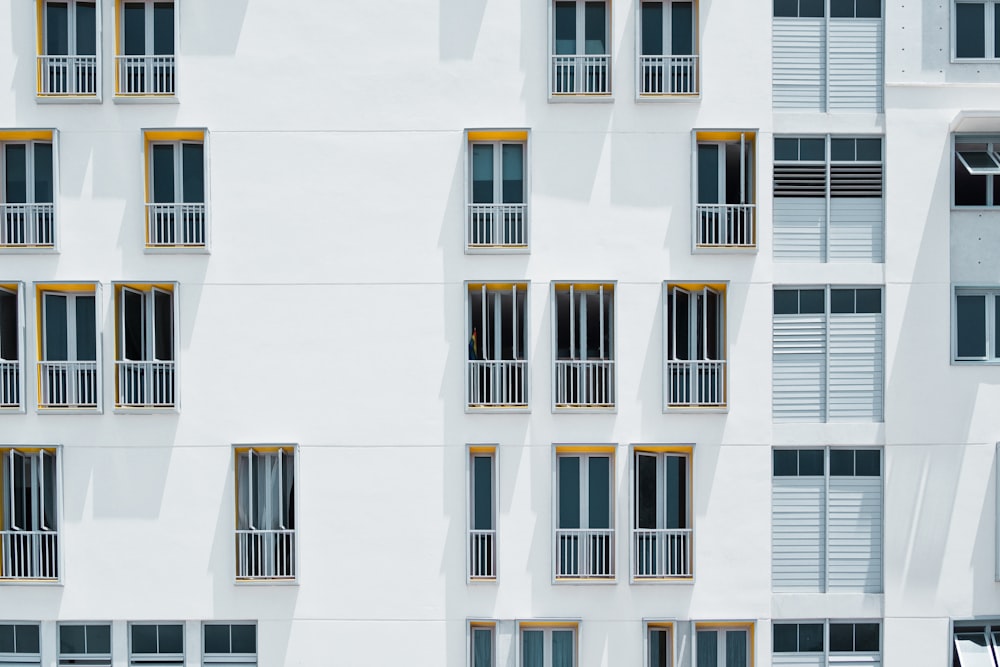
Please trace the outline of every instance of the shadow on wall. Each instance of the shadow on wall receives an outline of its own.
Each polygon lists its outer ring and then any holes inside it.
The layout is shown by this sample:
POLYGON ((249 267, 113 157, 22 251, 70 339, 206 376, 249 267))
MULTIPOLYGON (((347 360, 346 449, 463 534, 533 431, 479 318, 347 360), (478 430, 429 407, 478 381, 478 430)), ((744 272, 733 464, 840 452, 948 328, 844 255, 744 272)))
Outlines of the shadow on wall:
POLYGON ((439 15, 439 55, 442 60, 468 60, 472 59, 481 28, 486 4, 486 0, 440 0, 439 15))
POLYGON ((194 2, 184 4, 182 16, 183 25, 180 32, 182 44, 181 53, 187 55, 197 55, 214 56, 235 54, 246 15, 249 0, 218 0, 214 2, 194 2))

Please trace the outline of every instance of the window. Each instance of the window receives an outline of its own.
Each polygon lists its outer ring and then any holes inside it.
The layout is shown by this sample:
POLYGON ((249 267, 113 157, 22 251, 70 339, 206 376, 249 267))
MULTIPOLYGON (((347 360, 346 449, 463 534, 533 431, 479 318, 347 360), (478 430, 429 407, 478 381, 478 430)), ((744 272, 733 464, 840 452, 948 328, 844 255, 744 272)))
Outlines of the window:
POLYGON ((773 108, 815 111, 860 111, 881 112, 883 100, 883 25, 881 0, 773 0, 773 108))
POLYGON ((953 5, 954 18, 952 39, 954 59, 979 59, 988 60, 1000 58, 1000 13, 998 13, 996 0, 986 0, 972 1, 954 0, 953 5))
POLYGON ((731 248, 756 248, 754 132, 718 132, 696 131, 695 180, 696 195, 695 220, 695 247, 704 249, 731 248))
POLYGON ((556 579, 615 578, 614 486, 613 447, 575 446, 556 446, 556 491, 555 572, 556 579))
POLYGON ((882 588, 882 476, 881 449, 773 449, 772 505, 772 580, 775 591, 880 593, 882 588))
POLYGON ((616 403, 615 380, 614 283, 552 283, 553 298, 554 364, 553 401, 555 408, 614 408, 616 403))
POLYGON ((495 667, 495 636, 496 626, 494 622, 486 621, 472 621, 470 625, 470 652, 469 663, 470 667, 495 667))
POLYGON ((205 130, 146 130, 144 134, 147 160, 146 217, 146 248, 207 248, 206 177, 205 130))
POLYGON ((467 408, 528 408, 527 317, 527 283, 468 283, 469 331, 467 374, 467 408))
POLYGON ((22 667, 41 664, 40 645, 40 629, 38 624, 20 623, 13 624, 12 623, 0 624, 0 665, 7 664, 22 667))
POLYGON ((61 284, 36 283, 36 301, 39 305, 38 375, 39 409, 98 409, 101 404, 101 389, 99 356, 99 283, 61 284))
POLYGON ((1000 165, 1000 135, 954 135, 953 193, 955 207, 993 208, 1000 207, 1000 165))
POLYGON ((865 288, 814 287, 810 288, 774 288, 773 344, 773 421, 883 421, 883 338, 882 289, 877 287, 865 288))
POLYGON ((237 526, 236 534, 237 540, 236 579, 294 579, 296 570, 295 496, 294 488, 295 474, 295 455, 293 446, 273 447, 240 447, 236 448, 237 526))
POLYGON ((744 624, 722 624, 718 625, 699 623, 695 627, 695 650, 697 667, 752 667, 753 661, 752 625, 744 624))
POLYGON ((156 408, 177 406, 176 395, 175 299, 176 285, 170 283, 154 284, 129 284, 115 283, 114 288, 116 323, 116 367, 115 386, 116 408, 156 408))
POLYGON ((24 336, 20 302, 21 285, 17 283, 0 283, 0 410, 13 409, 19 410, 23 408, 21 398, 23 391, 21 369, 21 342, 24 336))
POLYGON ((874 137, 827 137, 776 137, 774 141, 774 256, 776 261, 807 262, 882 262, 884 225, 882 139, 874 137))
POLYGON ((675 284, 665 283, 666 300, 664 309, 665 323, 665 350, 664 395, 667 408, 684 407, 725 407, 727 403, 727 363, 726 359, 725 284, 675 284))
POLYGON ((520 644, 521 658, 519 663, 520 667, 576 667, 577 663, 576 635, 578 627, 576 623, 544 623, 520 622, 520 644))
POLYGON ((646 667, 672 667, 674 663, 673 656, 673 623, 667 622, 647 622, 646 627, 646 667))
POLYGON ((100 99, 100 74, 98 40, 99 5, 96 1, 73 0, 36 0, 40 3, 39 18, 42 23, 40 49, 37 68, 39 97, 80 97, 100 99))
POLYGON ((172 0, 116 0, 116 16, 115 95, 120 96, 145 96, 149 95, 172 96, 176 93, 175 32, 175 7, 172 0))
POLYGON ((496 579, 496 446, 469 446, 469 575, 470 579, 496 579))
POLYGON ((955 621, 953 632, 953 648, 952 667, 995 667, 996 656, 1000 656, 1000 622, 966 621, 955 621))
POLYGON ((8 448, 0 450, 3 477, 0 488, 3 498, 3 520, 0 526, 0 580, 57 580, 59 576, 58 505, 56 465, 56 449, 28 449, 8 448))
POLYGON ((466 248, 469 252, 527 251, 528 245, 526 154, 527 130, 510 131, 467 131, 469 149, 466 248))
POLYGON ((640 41, 638 71, 638 93, 640 97, 671 95, 698 95, 700 91, 699 84, 699 57, 696 50, 697 39, 696 26, 697 5, 695 1, 673 0, 647 0, 639 3, 640 41))
POLYGON ((241 667, 249 667, 257 664, 257 626, 253 623, 213 623, 203 623, 203 665, 237 665, 241 667))
POLYGON ((550 90, 552 96, 585 95, 611 95, 610 19, 609 4, 606 0, 554 0, 552 6, 552 66, 550 72, 550 90))
POLYGON ((689 446, 636 446, 633 451, 634 458, 633 475, 634 502, 633 519, 633 580, 646 580, 688 578, 692 576, 692 529, 690 495, 691 482, 690 463, 693 448, 689 446))
POLYGON ((107 623, 99 624, 84 624, 62 623, 58 625, 58 638, 59 644, 58 661, 59 667, 111 667, 112 663, 111 634, 111 625, 107 623))
POLYGON ((54 132, 50 130, 28 131, 13 131, 0 131, 0 141, 3 176, 2 195, 0 202, 0 248, 55 248, 55 234, 53 142, 54 132))
POLYGON ((130 653, 129 662, 130 667, 143 667, 147 665, 151 667, 184 666, 184 627, 182 623, 130 623, 129 628, 129 649, 130 653))
POLYGON ((881 665, 880 625, 879 621, 847 622, 831 620, 827 622, 820 621, 800 622, 775 622, 772 627, 773 633, 773 664, 798 664, 823 665, 856 664, 881 665))
POLYGON ((979 361, 994 362, 1000 360, 1000 343, 997 338, 1000 331, 1000 310, 997 303, 997 298, 1000 294, 1000 289, 955 288, 955 318, 953 358, 957 361, 979 361))

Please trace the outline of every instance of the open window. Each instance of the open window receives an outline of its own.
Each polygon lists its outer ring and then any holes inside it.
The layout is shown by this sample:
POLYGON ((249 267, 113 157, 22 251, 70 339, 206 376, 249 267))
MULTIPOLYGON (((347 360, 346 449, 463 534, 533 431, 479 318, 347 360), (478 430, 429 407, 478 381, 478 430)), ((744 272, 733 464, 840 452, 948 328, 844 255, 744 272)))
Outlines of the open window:
POLYGON ((173 0, 116 0, 115 79, 115 95, 122 97, 149 96, 172 96, 176 94, 176 27, 175 6, 173 0))
POLYGON ((555 408, 614 408, 616 404, 615 378, 614 283, 553 283, 553 296, 554 362, 553 403, 555 408))
POLYGON ((954 135, 953 185, 954 207, 994 208, 1000 206, 1000 135, 954 135))
POLYGON ((638 93, 641 98, 661 96, 694 96, 699 94, 699 58, 697 48, 697 2, 690 0, 645 0, 639 3, 640 44, 637 70, 638 80, 638 93))
POLYGON ((100 4, 93 0, 36 0, 38 4, 40 26, 39 31, 39 49, 37 67, 37 95, 42 99, 89 100, 99 101, 101 93, 101 75, 99 42, 100 4))
POLYGON ((469 447, 469 576, 473 580, 491 580, 496 578, 496 496, 497 492, 496 475, 496 446, 475 445, 469 447))
POLYGON ((236 579, 241 580, 270 579, 294 579, 296 575, 295 484, 295 455, 293 446, 272 447, 240 447, 236 448, 237 526, 236 579))
POLYGON ((175 249, 207 248, 208 243, 207 233, 206 136, 205 130, 145 130, 144 134, 147 161, 146 214, 146 248, 175 249))
POLYGON ((727 405, 728 384, 727 379, 725 304, 726 284, 678 284, 666 283, 665 287, 666 345, 666 367, 664 373, 664 395, 667 408, 686 407, 702 407, 721 408, 727 405))
POLYGON ((36 285, 36 301, 39 305, 38 322, 39 326, 38 401, 39 409, 69 409, 94 410, 101 408, 101 378, 99 356, 99 305, 100 283, 70 283, 66 284, 40 283, 36 285))
POLYGON ((551 96, 596 95, 611 95, 610 4, 607 0, 552 0, 552 50, 550 76, 550 92, 551 96))
POLYGON ((0 526, 0 580, 57 580, 59 576, 59 514, 56 463, 56 449, 7 448, 1 449, 2 471, 3 520, 0 526))
POLYGON ((735 248, 756 248, 755 161, 754 144, 756 133, 751 131, 696 131, 695 175, 694 179, 696 198, 694 230, 695 247, 704 249, 735 248))
POLYGON ((21 360, 22 356, 21 347, 24 335, 21 302, 22 285, 18 283, 0 283, 0 411, 22 409, 23 381, 21 360))
POLYGON ((555 550, 554 562, 556 579, 614 579, 616 570, 614 516, 614 448, 598 446, 556 446, 556 466, 557 470, 555 550))
POLYGON ((116 315, 116 370, 115 385, 116 408, 171 408, 177 406, 176 363, 176 324, 175 299, 176 285, 171 283, 149 284, 130 284, 116 283, 114 287, 116 315))
POLYGON ((973 621, 955 621, 953 630, 952 667, 994 667, 1000 656, 1000 621, 993 622, 973 621))
POLYGON ((525 252, 528 246, 528 233, 526 159, 527 130, 502 130, 498 131, 468 131, 469 150, 466 246, 468 252, 525 252))
POLYGON ((468 283, 469 336, 467 370, 467 408, 528 408, 527 283, 468 283))
POLYGON ((635 446, 633 450, 634 499, 633 512, 632 576, 634 580, 647 580, 689 578, 693 575, 692 548, 691 476, 690 465, 693 448, 689 446, 635 446))

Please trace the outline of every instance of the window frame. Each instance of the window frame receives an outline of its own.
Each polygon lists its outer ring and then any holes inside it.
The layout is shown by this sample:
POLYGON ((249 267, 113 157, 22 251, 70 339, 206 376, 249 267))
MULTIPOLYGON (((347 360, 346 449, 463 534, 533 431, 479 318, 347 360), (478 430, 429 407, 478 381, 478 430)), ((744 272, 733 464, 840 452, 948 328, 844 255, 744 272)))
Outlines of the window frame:
MULTIPOLYGON (((212 224, 210 190, 210 134, 208 128, 187 128, 153 129, 142 129, 144 152, 143 160, 144 188, 143 214, 144 228, 144 253, 149 254, 206 254, 210 253, 212 224), (154 146, 174 146, 173 156, 174 202, 154 202, 154 146), (202 145, 202 178, 203 194, 201 202, 183 202, 183 146, 202 145), (169 232, 175 241, 155 242, 151 237, 151 230, 154 225, 154 214, 153 206, 170 206, 173 210, 173 227, 169 232), (184 224, 181 219, 184 207, 196 207, 200 205, 201 243, 195 230, 195 239, 186 242, 179 240, 184 224)), ((200 214, 195 208, 194 215, 200 214)))
MULTIPOLYGON (((509 281, 469 281, 464 282, 465 306, 465 340, 471 348, 464 364, 464 408, 466 413, 496 412, 511 413, 529 413, 531 409, 531 375, 532 365, 530 357, 530 282, 521 280, 509 281), (516 384, 521 377, 521 386, 504 389, 491 386, 483 394, 510 394, 523 396, 523 401, 493 401, 473 402, 473 371, 469 363, 474 329, 477 335, 475 342, 477 361, 498 361, 523 362, 523 371, 512 374, 514 379, 510 384, 516 384), (490 295, 497 295, 493 308, 503 310, 502 297, 516 291, 512 304, 512 317, 510 322, 504 321, 494 313, 492 340, 502 344, 504 333, 508 328, 512 339, 512 359, 497 359, 485 358, 488 340, 486 326, 482 332, 474 324, 473 297, 477 290, 482 298, 479 319, 489 321, 487 300, 490 295), (518 300, 523 293, 523 308, 518 308, 518 300), (523 340, 523 345, 518 344, 519 339, 523 340)), ((483 366, 484 377, 493 378, 492 371, 483 366)), ((499 372, 500 379, 504 380, 504 373, 499 372)), ((491 354, 496 355, 496 344, 491 354)), ((508 385, 505 381, 500 386, 508 385)))
POLYGON ((464 133, 464 190, 465 206, 463 214, 464 244, 464 254, 530 254, 531 216, 531 185, 530 155, 529 151, 531 130, 527 128, 467 128, 464 133), (504 206, 502 194, 503 182, 502 164, 503 166, 502 147, 506 145, 520 145, 522 158, 522 204, 521 224, 524 243, 496 244, 484 244, 474 243, 472 226, 473 186, 473 149, 474 145, 492 145, 494 150, 493 161, 493 201, 488 205, 495 206, 504 206))
POLYGON ((12 662, 16 665, 41 665, 44 640, 42 633, 42 623, 37 621, 4 621, 0 623, 0 627, 11 627, 13 636, 14 646, 15 651, 0 653, 0 664, 6 664, 12 662), (36 638, 38 642, 38 652, 17 651, 17 627, 33 627, 36 631, 36 638))
POLYGON ((183 621, 129 621, 127 625, 127 635, 128 663, 129 667, 142 667, 150 663, 155 667, 161 667, 165 665, 174 665, 178 667, 184 667, 188 652, 186 625, 183 621), (159 627, 175 626, 180 628, 181 632, 182 651, 179 655, 175 653, 136 653, 133 648, 133 628, 141 626, 149 626, 157 628, 157 646, 159 650, 159 627))
POLYGON ((553 413, 586 413, 601 412, 616 413, 618 409, 618 368, 617 354, 618 330, 617 321, 618 313, 617 300, 618 281, 583 280, 579 281, 558 280, 550 283, 551 362, 551 404, 553 413), (611 362, 611 371, 605 379, 609 386, 603 387, 599 393, 610 393, 612 402, 595 401, 558 403, 558 361, 584 361, 611 362), (604 309, 604 295, 610 293, 611 317, 599 314, 600 337, 610 339, 609 352, 601 342, 599 347, 603 351, 597 359, 581 358, 579 348, 575 346, 574 338, 580 338, 581 346, 585 348, 583 335, 573 336, 584 311, 576 307, 575 298, 577 294, 598 294, 602 314, 604 309), (565 359, 559 356, 559 319, 558 296, 559 292, 568 292, 571 306, 569 311, 570 345, 570 356, 565 359))
POLYGON ((258 623, 254 621, 203 621, 200 625, 200 642, 202 665, 223 665, 235 662, 241 665, 258 664, 259 652, 259 642, 258 623), (212 626, 222 626, 230 629, 230 649, 232 649, 232 628, 238 626, 254 628, 254 640, 255 650, 252 654, 235 652, 231 650, 226 653, 208 652, 206 646, 206 638, 205 634, 206 628, 212 626))
MULTIPOLYGON (((613 0, 548 0, 548 7, 547 98, 549 103, 570 101, 583 102, 614 102, 614 66, 616 61, 614 50, 613 0), (601 56, 606 58, 606 82, 607 92, 590 92, 578 90, 580 84, 574 80, 574 92, 555 92, 556 79, 554 75, 555 59, 556 55, 569 56, 601 56), (574 54, 557 54, 556 41, 556 2, 575 2, 575 27, 574 40, 576 45, 574 54), (599 2, 605 6, 604 35, 606 46, 604 54, 586 54, 586 5, 591 2, 595 3, 599 2)), ((574 77, 578 73, 574 67, 574 77)))
MULTIPOLYGON (((758 214, 759 198, 759 169, 758 148, 759 130, 755 128, 696 128, 691 131, 691 253, 757 253, 759 247, 758 214), (699 243, 702 224, 699 217, 711 213, 699 213, 699 207, 715 207, 720 206, 736 206, 745 207, 744 211, 736 210, 734 218, 730 225, 735 228, 748 226, 750 228, 731 233, 732 237, 714 241, 710 237, 699 243), (718 156, 715 198, 723 200, 719 202, 700 202, 700 186, 701 146, 716 146, 718 156), (740 178, 741 202, 732 203, 726 202, 726 146, 737 143, 741 148, 740 167, 741 171, 740 178), (749 161, 749 174, 746 168, 749 161)), ((712 236, 721 238, 721 232, 714 232, 712 236)), ((704 225, 712 225, 707 219, 704 225)))
MULTIPOLYGON (((301 579, 299 550, 300 536, 298 504, 300 472, 300 447, 294 443, 241 443, 233 445, 234 538, 237 545, 234 560, 233 580, 236 585, 297 585, 301 579), (250 454, 276 456, 282 462, 277 465, 284 471, 285 460, 281 454, 292 457, 292 474, 289 513, 293 528, 277 528, 277 530, 291 531, 291 542, 293 554, 290 565, 292 569, 291 576, 239 576, 239 530, 253 532, 271 530, 252 527, 251 519, 248 528, 240 529, 241 497, 240 473, 241 457, 250 454)), ((245 511, 249 518, 257 498, 252 498, 253 482, 251 482, 247 495, 249 506, 245 511)), ((282 488, 283 478, 279 478, 279 507, 282 488)), ((248 467, 248 475, 253 475, 252 469, 248 467)), ((279 508, 279 516, 283 512, 279 508)))
POLYGON ((167 281, 136 282, 114 281, 112 285, 112 292, 114 319, 114 360, 115 364, 114 385, 114 412, 143 413, 179 412, 180 407, 181 367, 180 361, 179 294, 179 283, 167 281), (120 384, 119 364, 124 362, 147 363, 172 363, 173 379, 171 383, 172 403, 161 403, 146 401, 138 403, 121 401, 123 390, 120 384), (139 293, 143 295, 143 348, 142 359, 126 359, 124 297, 125 293, 139 293), (171 343, 172 359, 157 359, 155 348, 155 294, 166 293, 171 296, 171 343))
MULTIPOLYGON (((729 362, 728 303, 729 281, 708 282, 667 280, 662 283, 662 406, 663 413, 686 412, 710 412, 727 413, 730 407, 729 386, 729 362), (671 391, 670 366, 672 362, 721 362, 722 402, 702 401, 674 404, 670 403, 671 391), (676 295, 677 289, 688 295, 688 356, 694 350, 694 358, 682 359, 675 358, 677 349, 676 323, 673 316, 676 311, 676 299, 670 299, 676 295), (701 352, 697 350, 699 334, 704 341, 703 349, 708 346, 707 326, 708 302, 706 296, 710 292, 718 297, 718 309, 716 323, 718 339, 719 359, 702 358, 698 356, 701 352), (705 317, 700 326, 697 309, 699 303, 695 295, 702 292, 705 317)), ((695 393, 688 388, 689 395, 695 393)), ((688 376, 692 379, 699 376, 688 376)))
POLYGON ((951 353, 950 357, 951 365, 961 366, 968 365, 993 365, 1000 364, 1000 319, 1000 305, 996 304, 1000 296, 1000 286, 988 287, 977 287, 957 285, 953 285, 951 291, 951 353), (985 355, 974 357, 970 356, 960 357, 958 351, 959 340, 958 299, 963 296, 969 297, 984 296, 984 308, 983 312, 985 321, 984 341, 985 355))
POLYGON ((628 521, 629 533, 628 545, 630 580, 631 584, 694 583, 695 576, 695 554, 693 543, 696 531, 695 527, 694 496, 693 490, 694 474, 693 464, 696 447, 693 443, 685 444, 654 444, 632 443, 629 448, 629 517, 628 521), (671 457, 685 458, 685 506, 684 519, 685 527, 680 530, 690 530, 688 562, 689 575, 642 575, 636 572, 638 559, 635 535, 638 521, 639 501, 638 475, 639 471, 638 461, 640 456, 653 456, 656 460, 657 508, 657 529, 670 530, 669 528, 660 528, 660 524, 665 524, 669 508, 669 490, 666 472, 666 458, 671 457))
MULTIPOLYGON (((25 369, 26 365, 26 349, 25 283, 20 281, 0 282, 0 293, 13 295, 14 321, 14 333, 16 340, 14 355, 15 359, 10 359, 0 356, 0 363, 6 364, 8 370, 4 370, 0 376, 0 414, 25 414, 27 401, 25 393, 26 385, 25 369), (4 400, 11 391, 15 392, 17 400, 14 404, 4 400), (17 378, 11 383, 8 378, 12 367, 17 378)), ((0 320, 0 327, 4 326, 2 320, 0 320)))
MULTIPOLYGON (((7 169, 6 158, 6 145, 27 145, 25 159, 26 193, 33 193, 24 199, 33 200, 22 203, 13 202, 9 204, 39 207, 47 205, 50 207, 46 215, 50 218, 49 224, 51 228, 48 232, 51 237, 51 243, 8 243, 0 244, 0 253, 45 254, 58 253, 60 246, 59 231, 60 201, 59 130, 52 128, 42 128, 28 129, 13 128, 0 130, 0 208, 7 205, 6 178, 7 169), (52 168, 51 180, 52 190, 52 202, 39 202, 34 195, 34 145, 50 143, 52 168)), ((25 226, 31 223, 26 219, 25 226)))
MULTIPOLYGON (((634 40, 636 56, 635 69, 635 100, 644 102, 651 101, 695 101, 701 97, 700 0, 637 0, 635 4, 635 33, 634 40), (668 10, 677 2, 692 4, 692 32, 691 36, 693 53, 689 55, 694 61, 693 92, 683 92, 644 93, 642 83, 642 57, 656 57, 656 54, 643 54, 643 5, 655 3, 663 5, 663 20, 662 50, 672 50, 673 34, 672 36, 673 18, 672 11, 668 10)), ((658 54, 663 57, 669 57, 673 54, 658 54)), ((685 57, 680 53, 674 57, 685 57)), ((664 67, 670 67, 665 62, 664 67)))
MULTIPOLYGON (((38 282, 34 283, 36 310, 36 373, 37 393, 36 400, 37 412, 49 414, 103 413, 104 408, 103 335, 102 324, 104 315, 102 286, 100 282, 82 281, 78 282, 38 282), (95 358, 93 362, 94 367, 96 404, 77 402, 70 405, 49 405, 43 399, 43 365, 55 361, 47 359, 46 344, 48 337, 48 326, 45 313, 46 298, 49 294, 67 297, 67 353, 75 342, 77 334, 76 321, 69 318, 70 310, 75 314, 75 303, 78 296, 90 296, 94 298, 95 342, 95 358), (70 307, 70 299, 74 303, 70 307)), ((66 360, 76 363, 84 363, 89 360, 73 360, 66 360)), ((66 356, 76 356, 75 352, 66 356)), ((71 383, 71 379, 67 378, 66 382, 71 383)))
POLYGON ((179 101, 180 86, 178 82, 180 34, 180 12, 182 0, 114 0, 113 13, 114 23, 112 60, 114 64, 112 74, 112 99, 114 103, 175 103, 179 101), (153 54, 152 37, 154 30, 152 16, 155 4, 173 4, 173 52, 172 93, 155 93, 145 92, 135 93, 123 92, 120 79, 119 58, 124 56, 124 42, 125 32, 124 7, 126 3, 145 4, 144 36, 145 52, 143 56, 148 57, 156 55, 167 56, 172 54, 153 54))
POLYGON ((617 468, 617 444, 571 444, 555 443, 552 449, 552 473, 551 582, 561 584, 616 584, 618 579, 618 564, 617 493, 618 489, 617 468), (605 531, 610 534, 610 543, 607 550, 609 574, 583 574, 584 556, 579 553, 590 546, 583 538, 576 542, 577 555, 576 559, 578 574, 559 574, 559 544, 558 531, 575 529, 560 529, 560 498, 561 492, 560 459, 574 457, 580 461, 578 469, 578 481, 579 531, 605 531), (608 517, 610 526, 606 529, 591 527, 589 486, 590 474, 590 460, 595 458, 608 458, 608 517))
MULTIPOLYGON (((881 662, 884 650, 884 618, 844 618, 818 619, 814 618, 798 619, 774 619, 772 623, 772 659, 777 654, 794 656, 799 655, 813 656, 821 653, 823 657, 822 664, 826 665, 830 664, 831 655, 870 655, 872 651, 832 651, 830 633, 831 625, 876 625, 878 629, 879 648, 876 652, 881 662), (777 626, 792 626, 798 627, 804 625, 820 625, 822 629, 822 649, 818 651, 775 651, 774 633, 777 626)), ((797 629, 797 644, 801 637, 797 629)))
POLYGON ((953 132, 950 136, 950 198, 949 203, 951 212, 994 211, 1000 208, 1000 181, 1000 169, 992 170, 985 168, 969 167, 966 158, 959 153, 958 144, 986 144, 986 151, 973 151, 965 150, 960 152, 984 152, 996 163, 1000 164, 1000 132, 983 132, 967 133, 953 132), (981 177, 986 178, 985 185, 986 201, 982 204, 958 204, 956 198, 958 193, 956 182, 959 166, 955 163, 960 161, 966 170, 968 177, 976 178, 981 177), (973 168, 983 173, 972 173, 973 168))
POLYGON ((476 664, 475 653, 475 635, 477 631, 490 631, 490 658, 489 663, 486 667, 497 667, 497 640, 498 622, 493 619, 488 619, 472 618, 467 621, 467 657, 469 667, 482 667, 476 664))
POLYGON ((498 543, 499 539, 498 520, 499 492, 499 468, 498 464, 499 448, 496 444, 468 444, 466 448, 466 496, 468 500, 466 504, 466 562, 467 582, 495 582, 498 578, 498 543), (491 486, 489 497, 491 503, 490 512, 492 529, 493 533, 491 543, 487 548, 493 550, 489 557, 493 575, 475 575, 474 558, 473 535, 476 511, 476 482, 475 459, 487 456, 490 460, 491 486))
POLYGON ((72 621, 59 621, 57 625, 56 634, 57 660, 56 664, 60 667, 79 664, 94 665, 94 667, 111 667, 115 658, 113 625, 110 621, 105 622, 83 621, 76 622, 72 621), (83 653, 69 653, 63 652, 61 634, 64 627, 84 627, 84 640, 87 644, 87 629, 91 627, 107 627, 109 636, 109 653, 99 653, 87 651, 83 653))
POLYGON ((101 0, 35 0, 36 20, 36 84, 35 99, 37 103, 101 103, 103 96, 103 21, 101 0), (95 93, 63 92, 43 92, 44 68, 43 58, 50 57, 49 52, 46 9, 50 1, 67 2, 67 43, 73 47, 66 50, 72 52, 63 57, 70 58, 92 57, 90 54, 80 54, 76 41, 77 5, 86 2, 95 4, 95 39, 96 53, 92 55, 95 59, 94 72, 95 93))
POLYGON ((990 31, 991 19, 994 24, 1000 19, 1000 13, 997 0, 950 0, 950 63, 955 64, 983 64, 1000 62, 1000 45, 995 40, 995 29, 990 31), (983 5, 984 32, 983 37, 983 48, 984 54, 989 54, 991 50, 998 55, 991 56, 987 55, 981 57, 961 57, 957 55, 958 37, 958 12, 957 7, 962 4, 973 5, 983 5))
POLYGON ((11 528, 6 526, 12 503, 7 494, 14 488, 12 464, 14 453, 24 457, 38 457, 40 471, 32 474, 41 477, 36 489, 32 484, 30 492, 33 512, 40 512, 42 516, 32 519, 39 527, 31 527, 29 532, 53 533, 56 547, 56 558, 47 565, 56 568, 56 577, 9 577, 0 570, 0 584, 52 584, 61 585, 64 569, 64 545, 61 537, 64 514, 62 510, 63 494, 62 465, 62 445, 33 445, 31 446, 0 446, 0 479, 0 531, 16 532, 26 530, 18 526, 15 517, 10 518, 11 528), (52 513, 55 523, 54 529, 45 526, 45 515, 44 510, 46 501, 45 474, 44 468, 46 455, 51 459, 53 481, 55 486, 52 500, 55 506, 52 513))
POLYGON ((667 646, 666 667, 673 667, 677 664, 676 647, 676 628, 674 619, 642 619, 644 635, 643 650, 643 666, 648 667, 660 667, 653 663, 652 638, 652 632, 664 631, 667 633, 667 646))
MULTIPOLYGON (((698 633, 702 631, 713 631, 721 634, 716 637, 717 645, 724 641, 723 637, 730 631, 742 631, 747 633, 747 667, 754 667, 756 663, 755 629, 756 627, 754 621, 722 621, 697 621, 693 623, 692 640, 693 649, 692 664, 697 664, 698 654, 698 633)), ((724 654, 718 653, 717 657, 726 662, 724 654)))
POLYGON ((579 667, 580 657, 580 620, 565 619, 533 620, 517 620, 516 652, 517 658, 516 665, 527 665, 524 653, 524 632, 541 631, 543 634, 542 644, 543 648, 543 667, 552 667, 552 636, 555 631, 571 631, 573 639, 573 656, 572 663, 573 667, 579 667))

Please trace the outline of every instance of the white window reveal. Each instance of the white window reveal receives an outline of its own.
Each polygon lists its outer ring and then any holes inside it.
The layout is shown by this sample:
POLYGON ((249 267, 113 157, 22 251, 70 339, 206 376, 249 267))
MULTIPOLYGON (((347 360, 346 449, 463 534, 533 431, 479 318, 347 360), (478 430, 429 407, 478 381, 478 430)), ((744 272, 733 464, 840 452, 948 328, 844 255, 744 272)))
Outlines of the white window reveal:
POLYGON ((40 626, 36 623, 5 623, 0 625, 0 665, 8 665, 12 667, 31 667, 41 664, 40 635, 40 626))
POLYGON ((61 623, 58 627, 58 661, 59 667, 112 667, 111 625, 107 623, 95 624, 87 624, 61 623))
POLYGON ((295 504, 294 482, 295 478, 294 448, 290 447, 237 449, 237 535, 236 579, 294 579, 296 560, 295 504))
POLYGON ((42 312, 41 359, 38 363, 39 408, 65 408, 94 409, 100 406, 100 371, 98 359, 98 326, 96 293, 42 291, 42 312))
POLYGON ((496 579, 496 447, 470 447, 469 494, 469 579, 496 579))
POLYGON ((527 283, 502 284, 470 283, 468 287, 469 333, 467 372, 467 407, 472 408, 526 408, 528 404, 527 317, 527 283))
POLYGON ((117 330, 116 385, 116 406, 149 408, 172 407, 176 405, 176 384, 174 291, 173 286, 141 285, 116 285, 117 330))
POLYGON ((557 447, 557 486, 556 509, 557 524, 554 539, 555 556, 554 561, 556 578, 615 578, 615 534, 613 520, 613 456, 609 453, 560 453, 557 447))
POLYGON ((882 145, 881 137, 821 137, 776 137, 774 141, 774 255, 776 261, 805 262, 883 262, 884 214, 882 145))
POLYGON ((43 12, 43 36, 42 53, 39 57, 39 94, 45 96, 83 96, 96 97, 100 94, 99 86, 100 78, 97 35, 98 7, 96 2, 80 0, 45 0, 43 12))
POLYGON ((553 283, 554 368, 553 401, 555 408, 614 408, 616 403, 615 372, 614 283, 553 283))
POLYGON ((55 449, 22 450, 11 448, 0 451, 2 466, 3 521, 0 525, 0 579, 58 580, 59 576, 59 519, 55 449))
POLYGON ((696 201, 694 226, 695 246, 699 248, 756 248, 756 230, 754 132, 717 132, 697 131, 696 136, 696 201))
POLYGON ((634 479, 633 554, 632 573, 635 580, 681 578, 689 577, 693 574, 692 551, 692 529, 690 505, 690 452, 635 448, 634 456, 634 479))
POLYGON ((21 362, 21 342, 23 338, 20 311, 19 284, 0 284, 0 409, 21 408, 21 385, 22 381, 21 362))
POLYGON ((666 366, 664 376, 664 394, 667 408, 686 407, 725 407, 727 403, 727 379, 725 304, 725 285, 666 284, 666 366))
POLYGON ((52 140, 16 140, 13 134, 9 140, 0 132, 3 178, 0 202, 0 247, 52 248, 55 244, 55 215, 54 192, 53 145, 52 140))
POLYGON ((610 19, 609 4, 606 0, 554 0, 552 7, 553 36, 552 41, 552 67, 550 73, 550 91, 553 96, 582 95, 611 95, 610 19))
POLYGON ((640 52, 637 70, 640 97, 675 95, 693 96, 699 94, 699 58, 696 48, 697 43, 696 26, 697 2, 681 0, 646 0, 640 3, 640 52))

